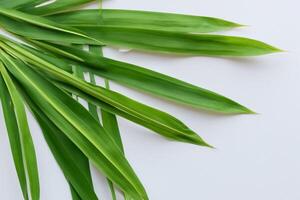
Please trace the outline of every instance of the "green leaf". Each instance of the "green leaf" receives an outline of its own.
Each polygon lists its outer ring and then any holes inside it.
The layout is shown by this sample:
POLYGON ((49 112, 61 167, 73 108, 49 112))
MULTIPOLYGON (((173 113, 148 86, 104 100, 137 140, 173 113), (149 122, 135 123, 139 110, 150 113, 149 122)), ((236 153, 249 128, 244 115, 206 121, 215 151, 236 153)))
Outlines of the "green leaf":
POLYGON ((106 58, 98 54, 87 52, 67 46, 55 45, 50 46, 44 43, 36 42, 34 43, 59 55, 67 57, 75 62, 76 60, 78 66, 84 66, 94 73, 100 76, 139 90, 143 91, 180 103, 188 105, 193 107, 211 111, 230 114, 253 113, 252 111, 241 105, 223 96, 210 91, 179 80, 142 67, 106 58))
POLYGON ((32 2, 36 0, 1 0, 1 7, 8 8, 15 8, 25 4, 31 3, 32 2))
POLYGON ((34 39, 51 41, 67 43, 79 43, 86 44, 84 43, 103 44, 99 41, 91 38, 80 31, 76 29, 61 25, 45 18, 33 15, 28 14, 15 10, 11 9, 7 9, 0 7, 0 25, 7 31, 29 38, 34 39))
MULTIPOLYGON (((113 114, 106 111, 102 109, 101 112, 101 116, 103 128, 111 135, 113 139, 122 151, 124 154, 124 150, 120 133, 116 116, 113 114)), ((100 122, 97 111, 97 106, 89 102, 88 104, 89 106, 90 113, 97 118, 100 122)), ((116 193, 114 185, 112 181, 108 179, 108 184, 111 192, 112 198, 112 200, 116 200, 116 193)), ((101 47, 95 46, 89 46, 89 51, 94 53, 97 54, 103 55, 103 52, 101 47)), ((93 74, 90 70, 89 74, 90 76, 90 83, 97 85, 96 82, 94 72, 93 74)), ((109 89, 109 81, 105 79, 105 83, 106 89, 109 89)))
MULTIPOLYGON (((87 176, 88 180, 90 183, 91 188, 93 188, 92 178, 90 172, 89 162, 87 158, 84 154, 80 153, 82 154, 77 154, 79 155, 82 162, 82 165, 84 165, 84 168, 81 168, 83 171, 87 176)), ((82 69, 83 68, 73 67, 73 74, 79 78, 82 79, 84 79, 84 73, 82 69)), ((75 199, 76 200, 78 195, 75 189, 71 186, 71 192, 73 199, 73 200, 75 199)), ((78 97, 77 100, 78 102, 78 97)), ((75 173, 74 175, 76 175, 75 173)))
POLYGON ((152 30, 132 28, 100 26, 94 27, 85 26, 81 26, 80 30, 90 37, 100 41, 106 45, 137 50, 152 52, 172 54, 195 56, 199 55, 204 56, 256 56, 273 53, 280 52, 281 50, 262 42, 256 40, 240 37, 218 35, 198 34, 181 33, 177 32, 152 30))
POLYGON ((15 50, 11 51, 5 44, 1 46, 16 56, 33 65, 37 68, 49 74, 53 77, 56 77, 56 80, 67 85, 66 87, 74 87, 72 93, 83 95, 88 95, 83 98, 95 98, 100 101, 105 103, 112 107, 112 109, 116 109, 119 115, 123 116, 156 132, 166 137, 179 141, 205 146, 210 146, 201 139, 198 135, 177 119, 166 113, 153 108, 133 100, 116 92, 111 91, 101 87, 92 85, 85 82, 60 69, 48 62, 23 49, 22 47, 10 42, 6 42, 15 50))
MULTIPOLYGON (((56 13, 69 9, 83 5, 90 2, 94 2, 96 0, 57 0, 49 4, 40 6, 38 6, 42 4, 39 1, 26 4, 19 7, 19 11, 20 10, 24 12, 27 12, 31 14, 42 15, 46 15, 54 13, 56 13)), ((42 0, 45 2, 47 2, 47 0, 42 0)))
POLYGON ((73 200, 81 200, 80 196, 78 194, 71 184, 69 183, 71 193, 72 199, 73 200))
POLYGON ((73 143, 77 145, 80 149, 95 165, 101 171, 111 180, 124 191, 129 194, 135 199, 148 199, 144 189, 142 185, 133 171, 128 162, 119 148, 111 138, 111 137, 97 122, 82 105, 77 102, 67 94, 56 87, 44 78, 32 70, 24 64, 12 58, 6 58, 6 65, 9 65, 9 70, 21 84, 25 91, 44 113, 73 143))
POLYGON ((79 199, 86 200, 98 200, 97 196, 94 191, 91 177, 88 159, 85 156, 64 134, 60 129, 56 126, 51 121, 35 103, 27 95, 23 93, 25 97, 27 103, 30 107, 42 130, 45 139, 54 157, 62 170, 63 174, 71 185, 71 190, 75 199, 78 194, 79 199))
MULTIPOLYGON (((115 115, 104 110, 101 110, 101 116, 103 126, 111 135, 114 140, 123 152, 124 152, 123 144, 122 141, 119 128, 118 125, 117 119, 115 115)), ((102 56, 103 55, 101 47, 95 46, 90 46, 89 48, 89 52, 93 53, 96 55, 102 56)), ((96 85, 96 83, 94 75, 91 71, 90 73, 91 83, 95 85, 96 85)), ((106 78, 105 80, 105 88, 109 90, 110 90, 109 82, 106 78)), ((92 106, 95 104, 91 104, 90 102, 90 106, 92 106)))
POLYGON ((12 154, 15 166, 23 196, 25 200, 28 200, 27 184, 25 167, 23 161, 22 149, 21 144, 20 135, 18 127, 17 119, 16 119, 14 107, 9 92, 1 75, 0 76, 0 96, 2 104, 3 112, 5 120, 8 135, 12 154))
POLYGON ((92 9, 90 10, 81 10, 63 13, 49 16, 49 19, 60 22, 60 23, 79 28, 86 26, 92 27, 103 26, 113 26, 117 27, 138 28, 143 29, 158 30, 180 32, 203 33, 213 32, 218 31, 225 30, 241 26, 241 25, 231 22, 216 18, 209 17, 178 14, 155 12, 143 11, 129 10, 107 9, 101 9, 101 14, 98 9, 92 9))
MULTIPOLYGON (((24 106, 22 99, 17 90, 13 82, 5 68, 4 65, 0 64, 0 70, 8 90, 11 97, 12 102, 14 106, 20 137, 21 146, 24 164, 29 185, 31 200, 38 200, 40 195, 39 180, 36 156, 33 143, 28 125, 27 120, 26 114, 24 106)), ((5 54, 2 50, 0 57, 5 64, 5 54)))
POLYGON ((279 52, 280 50, 276 48, 259 41, 246 38, 219 35, 193 34, 165 31, 150 30, 134 28, 115 27, 103 26, 92 27, 86 26, 81 26, 80 30, 61 25, 45 18, 27 14, 15 10, 0 8, 0 23, 6 30, 25 37, 33 39, 64 43, 69 43, 99 45, 103 44, 112 46, 129 48, 138 50, 163 53, 171 53, 185 55, 225 56, 253 56, 262 55, 270 53, 279 52))
POLYGON ((84 89, 79 89, 71 85, 60 82, 56 82, 59 86, 67 91, 77 95, 109 112, 123 117, 127 119, 143 126, 163 136, 173 140, 178 141, 194 144, 202 146, 211 147, 211 146, 179 120, 166 113, 133 100, 126 97, 122 95, 112 91, 99 90, 100 87, 94 88, 95 93, 84 89), (101 93, 106 96, 105 100, 101 95, 94 94, 97 92, 103 92, 101 93), (106 100, 107 98, 115 103, 108 102, 107 104, 106 100))
POLYGON ((60 25, 50 20, 43 18, 8 9, 0 8, 0 24, 9 31, 33 39, 43 40, 66 43, 91 44, 104 44, 113 46, 130 48, 138 50, 166 53, 172 53, 186 55, 230 56, 253 56, 266 54, 270 53, 279 52, 280 50, 276 48, 259 41, 240 37, 224 36, 220 35, 192 34, 182 33, 167 31, 147 30, 134 28, 114 27, 102 26, 94 27, 84 26, 80 27, 81 31, 60 25))

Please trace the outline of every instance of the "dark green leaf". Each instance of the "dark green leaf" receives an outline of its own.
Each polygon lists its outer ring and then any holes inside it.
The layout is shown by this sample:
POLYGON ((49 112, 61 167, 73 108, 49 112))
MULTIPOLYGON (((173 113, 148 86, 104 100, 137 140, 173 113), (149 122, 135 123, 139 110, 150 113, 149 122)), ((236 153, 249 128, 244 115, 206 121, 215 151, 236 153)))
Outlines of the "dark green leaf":
POLYGON ((0 76, 0 94, 3 111, 4 116, 8 135, 12 154, 15 166, 23 196, 25 200, 28 200, 27 184, 25 167, 23 161, 23 159, 21 143, 17 120, 15 114, 13 103, 10 96, 9 92, 1 75, 0 76))
MULTIPOLYGON (((0 64, 0 70, 10 95, 14 108, 17 121, 20 138, 22 152, 24 165, 28 179, 30 194, 32 200, 39 200, 40 194, 39 180, 37 164, 36 156, 34 146, 28 125, 27 120, 25 109, 23 101, 12 80, 4 65, 0 64)), ((0 57, 2 61, 6 66, 6 57, 5 52, 1 51, 0 57)))
POLYGON ((23 94, 26 98, 26 101, 30 107, 40 126, 42 130, 45 139, 52 153, 63 172, 66 178, 70 184, 73 191, 73 193, 77 194, 82 200, 96 200, 98 199, 94 191, 91 177, 89 169, 89 164, 88 160, 84 155, 65 135, 62 131, 55 126, 51 121, 43 112, 27 95, 23 94))

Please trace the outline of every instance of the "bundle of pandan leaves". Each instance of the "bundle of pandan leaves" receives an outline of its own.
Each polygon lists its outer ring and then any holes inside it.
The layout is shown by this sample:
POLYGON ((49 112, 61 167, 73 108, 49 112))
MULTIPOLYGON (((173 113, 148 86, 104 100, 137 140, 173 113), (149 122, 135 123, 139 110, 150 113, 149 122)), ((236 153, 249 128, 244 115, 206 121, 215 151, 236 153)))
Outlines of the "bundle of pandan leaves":
POLYGON ((95 2, 91 0, 58 0, 49 2, 45 0, 0 0, 0 26, 9 36, 0 36, 0 96, 12 154, 24 199, 38 200, 40 196, 38 169, 35 150, 26 116, 25 107, 31 111, 41 128, 46 141, 70 186, 72 196, 74 200, 94 200, 98 199, 93 187, 89 166, 89 161, 107 178, 112 194, 112 199, 116 199, 115 188, 123 192, 125 200, 144 200, 148 199, 145 189, 125 157, 117 123, 116 116, 119 116, 145 127, 169 139, 208 147, 212 147, 179 120, 169 114, 127 97, 109 88, 109 80, 132 88, 162 98, 199 109, 228 114, 252 114, 251 110, 226 97, 157 72, 135 65, 107 58, 102 55, 102 46, 110 46, 140 51, 191 56, 227 56, 234 57, 257 56, 281 51, 258 40, 207 33, 226 30, 241 26, 235 23, 216 18, 153 12, 104 9, 84 9, 85 4, 95 2), (105 88, 96 84, 96 75, 105 79, 105 88), (83 107, 78 101, 78 97, 88 101, 88 108, 83 107), (85 74, 89 74, 89 81, 84 80, 85 74), (99 115, 101 110, 101 122, 99 115))

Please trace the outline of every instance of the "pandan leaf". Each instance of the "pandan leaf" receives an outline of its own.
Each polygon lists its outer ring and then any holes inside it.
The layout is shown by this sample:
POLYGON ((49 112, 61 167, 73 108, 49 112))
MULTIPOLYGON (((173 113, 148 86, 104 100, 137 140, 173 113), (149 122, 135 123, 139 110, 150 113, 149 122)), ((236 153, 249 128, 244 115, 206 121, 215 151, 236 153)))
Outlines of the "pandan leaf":
MULTIPOLYGON (((99 86, 95 86, 87 83, 58 68, 52 64, 40 58, 21 48, 21 46, 16 45, 13 43, 9 43, 15 51, 11 53, 13 53, 25 61, 30 63, 41 70, 50 74, 52 74, 51 76, 56 78, 57 81, 67 84, 80 90, 87 94, 116 108, 126 114, 132 121, 133 119, 137 122, 158 133, 175 140, 206 146, 210 146, 203 141, 200 137, 188 128, 181 122, 177 119, 168 114, 143 104, 133 100, 127 97, 116 92, 111 91, 99 86)), ((3 48, 9 49, 4 44, 3 48)))
MULTIPOLYGON (((252 111, 230 99, 210 91, 171 77, 162 74, 139 66, 106 58, 98 54, 91 53, 67 46, 55 45, 49 45, 44 43, 36 42, 35 43, 42 47, 59 55, 64 56, 76 62, 78 66, 83 66, 94 73, 100 76, 139 90, 147 92, 169 100, 188 105, 197 108, 217 112, 231 114, 238 114, 253 113, 252 111)), ((39 51, 28 50, 34 53, 39 51)))
POLYGON ((0 8, 0 25, 9 31, 19 35, 33 39, 64 43, 86 44, 97 45, 103 44, 112 46, 129 48, 138 50, 162 53, 169 53, 185 55, 223 56, 255 56, 278 52, 281 50, 262 42, 246 38, 220 35, 194 34, 165 31, 150 30, 134 28, 114 27, 105 26, 89 27, 80 27, 80 30, 58 24, 53 21, 40 17, 9 9, 0 8))
POLYGON ((84 107, 64 92, 55 86, 50 82, 21 62, 12 58, 7 56, 5 61, 8 66, 10 71, 20 83, 29 96, 52 122, 92 161, 98 169, 102 171, 105 175, 123 190, 135 199, 148 199, 144 189, 142 185, 133 171, 128 162, 119 148, 111 138, 111 137, 89 113, 84 107))
POLYGON ((209 17, 178 14, 132 10, 106 9, 101 9, 101 14, 98 9, 90 9, 88 10, 81 10, 57 14, 58 15, 52 15, 47 18, 51 19, 51 20, 60 22, 60 23, 79 28, 87 26, 89 27, 106 26, 110 26, 145 29, 180 32, 203 33, 213 32, 218 31, 225 30, 233 28, 240 27, 241 25, 221 19, 209 17))
POLYGON ((63 172, 64 175, 70 184, 74 194, 72 195, 74 196, 78 195, 78 199, 89 200, 98 200, 97 196, 94 191, 91 177, 89 169, 89 164, 88 160, 80 150, 74 145, 72 141, 68 139, 62 131, 53 123, 51 121, 35 103, 31 100, 29 96, 23 93, 26 98, 26 102, 30 107, 42 130, 45 139, 52 153, 63 172))
POLYGON ((22 149, 20 135, 18 127, 18 123, 15 114, 14 106, 8 90, 2 77, 2 75, 0 75, 0 94, 4 117, 10 144, 12 154, 13 158, 21 189, 22 189, 23 196, 25 200, 29 200, 27 188, 26 172, 25 167, 23 161, 22 149))
MULTIPOLYGON (((12 124, 17 125, 20 139, 20 144, 22 153, 22 157, 24 168, 26 172, 26 176, 28 177, 27 182, 29 186, 30 196, 32 200, 39 200, 40 196, 39 178, 38 171, 36 156, 34 146, 31 135, 28 125, 27 120, 24 104, 22 99, 9 74, 3 64, 1 62, 0 66, 0 70, 4 81, 6 85, 11 98, 11 101, 14 107, 16 123, 12 124)), ((22 170, 22 165, 20 166, 15 166, 18 168, 20 167, 19 173, 21 176, 20 183, 21 181, 21 186, 23 190, 23 195, 26 196, 26 192, 24 191, 25 183, 22 170)), ((0 57, 2 62, 6 64, 5 55, 4 51, 0 51, 0 57)), ((7 131, 13 131, 9 127, 7 131)), ((14 121, 14 118, 9 119, 14 121)), ((17 145, 19 144, 14 144, 17 145)))
POLYGON ((61 25, 55 22, 39 16, 32 15, 12 9, 7 9, 0 7, 0 25, 8 31, 19 35, 33 39, 44 40, 68 43, 78 43, 83 44, 85 43, 102 44, 101 42, 95 39, 91 38, 80 31, 76 29, 61 25))
MULTIPOLYGON (((117 119, 115 115, 106 111, 102 109, 101 114, 102 124, 105 130, 111 135, 113 139, 122 151, 124 154, 124 149, 120 133, 118 124, 117 119)), ((111 192, 112 200, 117 200, 115 187, 112 181, 108 179, 108 184, 111 192)), ((97 46, 89 46, 89 52, 92 52, 96 54, 103 55, 103 52, 101 47, 97 46)), ((91 113, 92 114, 99 119, 97 111, 97 106, 89 102, 88 105, 89 105, 89 109, 91 113)), ((95 85, 97 85, 96 82, 94 72, 93 74, 90 70, 89 72, 90 78, 90 82, 95 85)), ((105 81, 105 88, 110 90, 109 86, 109 82, 106 78, 105 81)))
POLYGON ((273 53, 280 52, 281 50, 262 42, 255 40, 241 37, 217 35, 201 34, 195 34, 183 33, 168 31, 162 31, 132 28, 101 26, 96 27, 82 26, 81 25, 80 30, 90 37, 101 41, 103 44, 111 46, 143 51, 172 54, 195 56, 199 55, 204 56, 256 56, 273 53))
POLYGON ((177 119, 168 114, 143 104, 129 98, 116 92, 111 91, 101 87, 92 85, 85 82, 58 68, 52 64, 30 53, 14 43, 10 43, 14 50, 11 51, 7 46, 3 45, 1 46, 23 60, 33 65, 38 69, 51 74, 51 77, 56 77, 57 81, 64 83, 79 90, 88 95, 106 103, 118 110, 131 120, 151 129, 164 136, 176 140, 199 145, 208 146, 198 135, 177 119))

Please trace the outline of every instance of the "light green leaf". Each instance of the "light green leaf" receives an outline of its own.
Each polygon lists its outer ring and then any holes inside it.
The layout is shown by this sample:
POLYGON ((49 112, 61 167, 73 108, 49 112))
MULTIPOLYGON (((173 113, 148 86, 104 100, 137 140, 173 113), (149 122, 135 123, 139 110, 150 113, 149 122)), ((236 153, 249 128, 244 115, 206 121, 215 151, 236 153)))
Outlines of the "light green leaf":
POLYGON ((59 21, 60 23, 79 28, 86 26, 90 27, 105 26, 125 27, 130 28, 138 28, 143 29, 158 30, 180 32, 203 33, 213 32, 218 31, 225 30, 241 26, 241 25, 231 22, 216 18, 209 17, 178 14, 132 10, 105 9, 101 9, 101 14, 98 9, 92 9, 90 10, 81 10, 63 13, 49 16, 49 20, 50 19, 54 21, 59 21))
POLYGON ((256 40, 240 37, 218 35, 198 34, 181 33, 177 32, 152 30, 132 28, 100 26, 96 27, 81 26, 80 30, 90 37, 100 41, 106 45, 137 50, 161 53, 184 55, 195 56, 199 55, 204 56, 256 56, 273 53, 280 52, 280 50, 267 44, 256 40))

